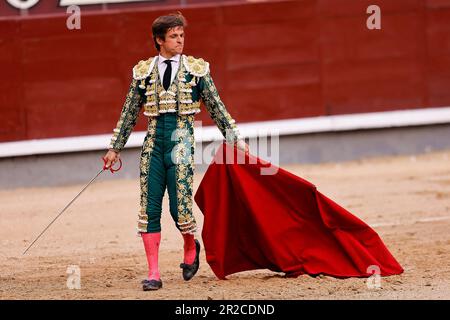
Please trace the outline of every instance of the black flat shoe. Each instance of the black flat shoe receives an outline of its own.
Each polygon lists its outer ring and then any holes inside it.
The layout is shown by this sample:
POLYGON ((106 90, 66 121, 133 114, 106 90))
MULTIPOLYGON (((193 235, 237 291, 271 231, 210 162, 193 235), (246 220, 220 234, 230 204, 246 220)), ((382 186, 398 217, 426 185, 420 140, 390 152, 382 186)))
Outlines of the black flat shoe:
POLYGON ((196 248, 196 256, 194 262, 191 264, 181 263, 179 267, 183 269, 182 273, 183 275, 183 280, 188 281, 193 278, 193 277, 197 272, 199 268, 199 260, 200 248, 200 244, 198 240, 195 240, 196 248))
POLYGON ((143 291, 146 291, 157 290, 161 288, 162 288, 162 281, 160 280, 149 280, 145 279, 142 281, 143 287, 143 291))

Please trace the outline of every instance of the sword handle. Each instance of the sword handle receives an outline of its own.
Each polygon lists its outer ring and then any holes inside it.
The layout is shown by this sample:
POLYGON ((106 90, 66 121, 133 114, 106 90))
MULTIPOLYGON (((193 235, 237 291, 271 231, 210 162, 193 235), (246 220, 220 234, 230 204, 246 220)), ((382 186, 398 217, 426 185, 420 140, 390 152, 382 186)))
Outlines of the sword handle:
POLYGON ((119 167, 117 168, 113 168, 113 166, 112 166, 108 168, 106 166, 107 161, 106 159, 102 157, 102 159, 104 163, 103 170, 108 170, 108 169, 112 172, 110 173, 114 173, 118 171, 122 168, 122 161, 119 157, 118 161, 119 159, 119 167))

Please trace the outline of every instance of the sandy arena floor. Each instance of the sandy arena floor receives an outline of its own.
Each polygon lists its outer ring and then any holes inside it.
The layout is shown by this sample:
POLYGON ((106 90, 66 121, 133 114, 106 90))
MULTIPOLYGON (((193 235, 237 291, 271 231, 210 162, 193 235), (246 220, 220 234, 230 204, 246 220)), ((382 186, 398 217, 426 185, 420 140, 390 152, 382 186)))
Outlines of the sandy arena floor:
MULTIPOLYGON (((313 165, 292 165, 283 167, 315 184, 319 190, 373 227, 405 270, 403 275, 381 278, 381 289, 368 289, 365 279, 356 278, 341 280, 328 277, 311 277, 306 275, 293 279, 265 270, 245 272, 229 276, 228 280, 217 280, 207 264, 202 250, 200 271, 190 282, 183 282, 179 267, 182 257, 182 239, 171 221, 166 197, 163 212, 163 235, 160 252, 160 268, 165 288, 155 292, 142 292, 140 282, 146 275, 146 260, 141 240, 135 233, 139 194, 138 180, 97 181, 66 211, 26 255, 22 257, 22 252, 55 215, 80 191, 83 185, 49 188, 33 188, 0 191, 0 299, 313 299, 450 299, 450 151, 413 156, 385 157, 348 162, 313 165), (67 289, 68 268, 77 264, 81 273, 81 290, 67 289)), ((202 214, 195 205, 197 221, 202 225, 202 214)), ((202 173, 195 176, 196 187, 202 178, 202 173)))

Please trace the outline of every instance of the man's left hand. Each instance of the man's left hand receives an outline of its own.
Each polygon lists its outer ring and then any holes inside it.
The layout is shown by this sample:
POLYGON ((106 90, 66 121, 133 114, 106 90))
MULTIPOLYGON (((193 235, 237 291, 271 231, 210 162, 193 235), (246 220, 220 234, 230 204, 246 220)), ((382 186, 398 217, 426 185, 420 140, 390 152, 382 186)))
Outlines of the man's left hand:
POLYGON ((237 148, 243 151, 247 154, 249 153, 249 147, 245 142, 245 141, 241 139, 236 142, 236 144, 237 148))

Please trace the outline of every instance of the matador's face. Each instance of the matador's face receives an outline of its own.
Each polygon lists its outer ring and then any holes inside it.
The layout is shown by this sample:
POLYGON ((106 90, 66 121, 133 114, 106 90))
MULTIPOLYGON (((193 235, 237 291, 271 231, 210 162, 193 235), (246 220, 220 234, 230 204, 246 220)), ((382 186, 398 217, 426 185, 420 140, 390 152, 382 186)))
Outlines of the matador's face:
POLYGON ((164 40, 157 38, 158 43, 161 47, 161 53, 166 56, 172 56, 183 53, 184 41, 184 27, 176 27, 168 30, 164 40))

